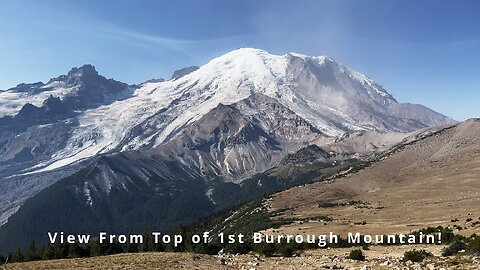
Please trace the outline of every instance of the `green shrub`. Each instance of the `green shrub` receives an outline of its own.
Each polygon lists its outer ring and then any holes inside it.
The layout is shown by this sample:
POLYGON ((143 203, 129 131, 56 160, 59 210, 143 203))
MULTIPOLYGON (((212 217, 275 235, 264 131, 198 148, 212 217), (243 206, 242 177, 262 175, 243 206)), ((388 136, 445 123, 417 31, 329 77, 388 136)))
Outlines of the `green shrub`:
POLYGON ((273 256, 275 253, 275 245, 271 243, 267 243, 263 242, 262 243, 254 246, 256 252, 257 252, 264 255, 264 256, 269 257, 273 256))
POLYGON ((409 260, 413 262, 419 262, 423 261, 426 257, 432 256, 432 254, 431 253, 424 250, 417 250, 413 249, 415 250, 407 251, 405 252, 403 261, 409 261, 409 260))
POLYGON ((480 236, 474 236, 469 242, 467 247, 467 251, 474 254, 479 255, 480 255, 480 236))
POLYGON ((339 203, 337 203, 326 201, 322 201, 324 202, 319 203, 318 207, 321 208, 331 208, 339 206, 339 203))
POLYGON ((468 247, 466 245, 462 240, 458 239, 454 239, 450 244, 450 245, 442 250, 442 256, 451 256, 459 252, 459 251, 464 250, 468 247))
POLYGON ((348 258, 354 260, 360 261, 364 261, 365 260, 365 256, 362 251, 363 250, 358 249, 355 249, 351 250, 349 255, 348 258))
POLYGON ((224 249, 225 254, 226 253, 233 254, 245 254, 251 251, 252 250, 250 246, 246 243, 244 244, 236 242, 236 243, 226 245, 224 249))
POLYGON ((278 251, 281 256, 288 257, 292 257, 295 253, 295 249, 293 245, 283 245, 278 248, 278 251))

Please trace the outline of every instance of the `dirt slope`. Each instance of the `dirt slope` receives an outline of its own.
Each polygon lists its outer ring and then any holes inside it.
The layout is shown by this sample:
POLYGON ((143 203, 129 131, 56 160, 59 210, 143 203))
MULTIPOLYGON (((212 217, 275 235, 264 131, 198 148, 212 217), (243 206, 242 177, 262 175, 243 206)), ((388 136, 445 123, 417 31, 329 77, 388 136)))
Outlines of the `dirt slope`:
POLYGON ((323 232, 332 230, 338 233, 347 232, 352 230, 371 234, 382 233, 399 233, 436 225, 452 226, 456 225, 462 227, 461 233, 468 235, 474 232, 480 232, 480 144, 480 120, 472 119, 407 146, 365 169, 357 173, 329 183, 317 183, 293 188, 277 194, 267 202, 271 210, 285 210, 282 217, 292 217, 303 218, 311 216, 326 215, 330 216, 335 220, 326 224, 315 222, 297 223, 282 227, 278 232, 323 232), (319 203, 325 205, 325 201, 335 207, 319 207, 319 203), (364 221, 366 225, 353 225, 364 221), (357 201, 351 205, 345 202, 357 201))

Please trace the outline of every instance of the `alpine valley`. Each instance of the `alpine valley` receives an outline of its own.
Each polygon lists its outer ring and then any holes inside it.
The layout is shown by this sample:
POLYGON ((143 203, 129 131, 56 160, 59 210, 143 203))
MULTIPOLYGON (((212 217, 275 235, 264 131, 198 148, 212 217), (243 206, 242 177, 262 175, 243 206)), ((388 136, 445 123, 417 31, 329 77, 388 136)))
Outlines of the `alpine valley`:
POLYGON ((60 231, 73 234, 98 234, 99 230, 114 233, 168 231, 180 224, 187 224, 220 210, 294 186, 333 179, 359 170, 380 159, 391 149, 420 140, 441 129, 455 124, 454 120, 420 105, 399 103, 380 85, 368 77, 324 56, 314 57, 293 53, 278 56, 259 49, 241 48, 214 59, 200 67, 189 67, 175 72, 170 80, 156 79, 137 85, 130 85, 100 76, 92 65, 84 65, 45 83, 21 84, 0 93, 0 254, 25 247, 33 240, 44 245, 49 231, 60 231))

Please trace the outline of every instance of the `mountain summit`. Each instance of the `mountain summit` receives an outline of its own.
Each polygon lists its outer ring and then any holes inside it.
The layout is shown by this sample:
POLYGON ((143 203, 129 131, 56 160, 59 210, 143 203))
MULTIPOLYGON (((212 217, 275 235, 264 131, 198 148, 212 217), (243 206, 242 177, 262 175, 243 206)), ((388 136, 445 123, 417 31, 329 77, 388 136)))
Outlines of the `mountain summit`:
POLYGON ((79 75, 80 76, 84 75, 89 76, 87 75, 97 76, 99 75, 94 66, 90 64, 86 64, 78 68, 73 68, 69 71, 68 75, 71 76, 79 75))
MULTIPOLYGON (((253 93, 260 93, 276 99, 328 135, 337 136, 349 131, 360 130, 396 131, 406 132, 429 126, 453 122, 449 118, 434 112, 422 106, 407 104, 400 104, 378 84, 366 76, 350 69, 325 56, 312 57, 294 53, 278 56, 259 49, 243 48, 231 52, 212 60, 198 70, 176 81, 159 86, 155 91, 162 92, 174 89, 187 89, 193 98, 205 99, 205 103, 195 103, 200 115, 204 109, 199 108, 211 108, 220 102, 226 104, 233 103, 248 97, 253 93)), ((199 115, 192 115, 195 119, 199 115)), ((186 123, 190 120, 185 117, 186 123)))

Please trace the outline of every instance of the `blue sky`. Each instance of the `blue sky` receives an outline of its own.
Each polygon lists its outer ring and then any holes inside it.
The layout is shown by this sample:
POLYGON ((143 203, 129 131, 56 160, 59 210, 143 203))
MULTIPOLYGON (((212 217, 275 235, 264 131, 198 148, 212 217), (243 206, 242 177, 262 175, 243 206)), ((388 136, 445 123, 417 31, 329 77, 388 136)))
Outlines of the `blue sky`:
POLYGON ((192 65, 202 65, 212 58, 239 47, 257 47, 276 54, 283 54, 292 51, 310 55, 327 55, 348 66, 369 76, 381 84, 401 102, 420 103, 459 120, 480 116, 480 28, 480 1, 415 1, 411 0, 383 1, 364 1, 346 0, 318 1, 242 0, 232 1, 219 0, 133 1, 63 1, 3 0, 0 5, 0 89, 6 89, 23 82, 48 81, 49 78, 64 74, 72 67, 92 63, 102 75, 130 83, 137 83, 153 78, 169 78, 173 70, 192 65))

